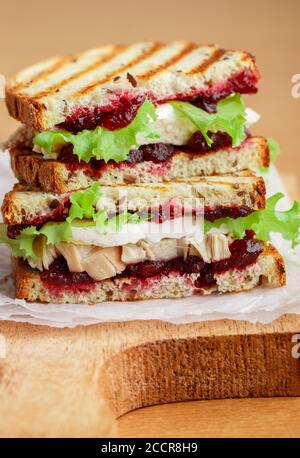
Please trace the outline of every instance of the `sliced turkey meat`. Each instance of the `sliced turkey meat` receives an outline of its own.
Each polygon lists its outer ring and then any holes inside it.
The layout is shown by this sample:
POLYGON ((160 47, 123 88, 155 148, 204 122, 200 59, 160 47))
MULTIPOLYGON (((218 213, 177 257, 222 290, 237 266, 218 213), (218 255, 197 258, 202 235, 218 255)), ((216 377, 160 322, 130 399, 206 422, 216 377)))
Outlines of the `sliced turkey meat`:
POLYGON ((116 275, 121 273, 126 268, 126 264, 121 260, 122 247, 116 247, 100 248, 96 247, 91 253, 82 263, 83 271, 86 271, 90 276, 96 280, 102 280, 113 277, 116 275))
POLYGON ((156 243, 151 243, 145 240, 140 241, 136 244, 127 244, 123 246, 108 247, 104 248, 91 245, 83 245, 62 242, 55 245, 47 245, 46 240, 44 236, 39 236, 34 243, 34 249, 39 259, 29 259, 29 264, 34 268, 41 270, 48 269, 53 261, 59 256, 63 256, 65 259, 71 272, 86 272, 94 279, 99 281, 113 277, 123 272, 128 264, 134 264, 146 261, 166 261, 181 257, 185 258, 191 255, 199 256, 206 263, 223 259, 230 257, 229 245, 232 239, 224 234, 214 233, 195 237, 176 239, 166 238, 156 243))

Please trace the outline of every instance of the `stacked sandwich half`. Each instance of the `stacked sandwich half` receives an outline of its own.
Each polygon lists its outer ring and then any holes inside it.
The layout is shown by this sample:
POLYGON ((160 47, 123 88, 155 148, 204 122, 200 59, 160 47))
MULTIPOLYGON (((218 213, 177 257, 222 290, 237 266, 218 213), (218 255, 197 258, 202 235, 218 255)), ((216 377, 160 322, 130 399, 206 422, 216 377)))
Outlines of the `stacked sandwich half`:
POLYGON ((242 94, 255 94, 259 75, 253 56, 244 52, 223 50, 215 46, 201 46, 185 42, 162 43, 148 42, 127 46, 107 46, 93 49, 79 55, 53 58, 22 71, 7 83, 6 100, 9 113, 24 124, 7 142, 13 170, 20 183, 6 195, 2 208, 1 242, 7 243, 12 249, 17 297, 32 301, 67 303, 94 303, 104 301, 177 297, 248 290, 260 284, 276 287, 285 285, 285 270, 283 258, 269 242, 270 232, 278 231, 294 244, 298 241, 299 218, 297 205, 285 212, 275 211, 280 193, 266 201, 264 180, 255 173, 269 166, 270 154, 267 139, 251 136, 250 128, 259 116, 244 104, 242 94))

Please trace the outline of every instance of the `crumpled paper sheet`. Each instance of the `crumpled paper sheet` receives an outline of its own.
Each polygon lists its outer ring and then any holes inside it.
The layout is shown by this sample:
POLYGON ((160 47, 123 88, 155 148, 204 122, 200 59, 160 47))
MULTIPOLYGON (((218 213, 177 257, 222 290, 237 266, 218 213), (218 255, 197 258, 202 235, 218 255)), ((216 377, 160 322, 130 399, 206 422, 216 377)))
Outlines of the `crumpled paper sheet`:
MULTIPOLYGON (((131 302, 107 302, 92 306, 75 304, 69 305, 31 303, 14 299, 14 289, 11 271, 9 250, 4 246, 0 246, 0 319, 9 320, 60 327, 73 327, 79 325, 85 325, 104 322, 140 320, 161 320, 177 324, 226 318, 254 322, 268 323, 285 313, 300 313, 300 247, 292 251, 289 242, 284 241, 279 235, 274 235, 273 242, 285 256, 287 271, 287 286, 279 289, 259 288, 244 293, 208 296, 196 296, 180 299, 171 299, 131 302)), ((2 201, 4 193, 11 189, 14 179, 11 172, 7 155, 3 154, 1 158, 0 182, 1 184, 0 197, 2 201)), ((269 196, 284 189, 276 168, 272 167, 266 179, 269 196)), ((290 204, 289 200, 285 199, 281 206, 289 208, 290 204)))

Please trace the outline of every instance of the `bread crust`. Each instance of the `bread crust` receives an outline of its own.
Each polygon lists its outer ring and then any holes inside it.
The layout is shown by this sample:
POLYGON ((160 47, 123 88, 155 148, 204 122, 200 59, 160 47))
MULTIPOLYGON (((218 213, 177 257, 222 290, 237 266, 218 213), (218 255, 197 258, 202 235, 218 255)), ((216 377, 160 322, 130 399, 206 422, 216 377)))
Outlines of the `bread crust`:
POLYGON ((111 279, 100 282, 83 292, 77 292, 73 290, 57 291, 48 288, 42 281, 39 272, 33 269, 24 261, 19 258, 13 258, 16 292, 16 298, 26 300, 30 302, 79 303, 92 304, 105 301, 131 301, 153 299, 186 297, 195 294, 210 294, 214 292, 224 293, 245 291, 262 284, 271 287, 280 287, 286 285, 286 278, 284 260, 277 250, 271 244, 265 244, 265 249, 256 262, 242 271, 235 269, 226 272, 226 279, 222 273, 217 279, 217 287, 204 290, 197 289, 194 284, 198 274, 186 274, 182 276, 166 275, 150 280, 145 290, 144 286, 137 281, 134 286, 130 285, 130 278, 123 277, 115 279, 111 279))
POLYGON ((274 283, 274 287, 278 287, 285 286, 286 284, 286 272, 284 259, 283 257, 275 247, 271 244, 267 244, 267 245, 264 252, 264 257, 268 256, 273 259, 274 263, 274 276, 275 278, 274 283))
POLYGON ((266 139, 262 137, 250 137, 238 148, 225 148, 203 154, 181 152, 179 146, 176 152, 168 162, 157 165, 150 161, 137 164, 133 166, 122 162, 119 167, 107 164, 101 175, 95 178, 88 173, 86 165, 76 168, 69 168, 67 164, 54 160, 45 160, 42 155, 34 153, 28 147, 15 146, 10 148, 12 168, 18 180, 34 187, 38 187, 45 192, 65 193, 88 187, 93 181, 98 180, 101 184, 108 185, 112 183, 121 184, 148 183, 188 179, 192 176, 201 176, 222 175, 242 172, 248 169, 252 171, 269 166, 269 148, 266 139))
POLYGON ((44 116, 45 106, 32 98, 27 96, 22 96, 18 93, 16 88, 11 85, 7 85, 5 89, 5 101, 7 109, 10 115, 17 120, 21 122, 25 123, 30 126, 39 131, 43 130, 44 123, 44 116))

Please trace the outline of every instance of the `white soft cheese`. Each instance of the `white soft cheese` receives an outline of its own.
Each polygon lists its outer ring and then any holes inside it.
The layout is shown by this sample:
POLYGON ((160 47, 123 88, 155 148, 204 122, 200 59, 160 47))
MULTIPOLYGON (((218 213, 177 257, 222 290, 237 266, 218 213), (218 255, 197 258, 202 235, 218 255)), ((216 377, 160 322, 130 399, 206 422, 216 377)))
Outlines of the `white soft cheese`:
POLYGON ((165 238, 179 239, 183 237, 191 237, 197 234, 197 236, 203 235, 203 226, 201 218, 195 218, 190 216, 186 216, 169 221, 166 221, 160 224, 153 222, 144 221, 140 223, 132 223, 124 224, 119 232, 116 227, 105 234, 99 233, 95 227, 72 227, 73 238, 73 242, 85 245, 93 245, 103 247, 107 247, 122 246, 130 243, 135 244, 141 240, 145 240, 151 243, 156 243, 165 238))
POLYGON ((257 112, 252 109, 248 107, 245 110, 246 125, 249 127, 250 126, 258 122, 260 118, 260 116, 257 112))
POLYGON ((137 140, 140 145, 160 142, 161 143, 167 143, 175 145, 182 145, 186 144, 192 135, 198 130, 193 123, 188 119, 182 116, 175 110, 171 104, 166 103, 159 105, 156 109, 157 118, 155 121, 155 129, 159 136, 157 139, 146 138, 139 134, 137 136, 137 140))

